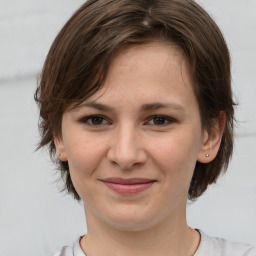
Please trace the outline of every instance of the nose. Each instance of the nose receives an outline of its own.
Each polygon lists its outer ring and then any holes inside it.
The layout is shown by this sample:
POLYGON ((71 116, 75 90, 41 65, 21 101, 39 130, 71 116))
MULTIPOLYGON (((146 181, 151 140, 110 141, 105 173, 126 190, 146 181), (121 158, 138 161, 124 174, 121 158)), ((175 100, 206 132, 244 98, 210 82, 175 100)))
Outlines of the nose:
POLYGON ((125 127, 120 127, 116 129, 116 131, 112 134, 110 147, 107 156, 110 161, 121 169, 124 170, 129 170, 136 166, 143 165, 147 159, 147 155, 145 150, 143 147, 142 139, 134 127, 124 126, 125 127))

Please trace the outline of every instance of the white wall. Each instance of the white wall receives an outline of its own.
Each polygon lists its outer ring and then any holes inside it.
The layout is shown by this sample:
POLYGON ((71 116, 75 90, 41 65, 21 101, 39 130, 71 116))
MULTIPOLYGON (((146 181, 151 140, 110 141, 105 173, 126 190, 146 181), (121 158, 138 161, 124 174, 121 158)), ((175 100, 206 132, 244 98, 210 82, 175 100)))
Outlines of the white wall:
MULTIPOLYGON (((0 0, 0 133, 0 252, 0 256, 27 255, 25 256, 44 255, 48 252, 76 239, 79 235, 86 232, 86 226, 84 220, 83 207, 68 196, 57 191, 61 184, 57 186, 54 182, 59 176, 55 174, 54 167, 49 160, 46 152, 34 152, 38 140, 37 125, 38 113, 32 98, 36 84, 36 77, 39 72, 51 43, 58 31, 70 15, 83 1, 79 0, 36 0, 0 0)), ((235 0, 200 0, 206 9, 212 14, 224 33, 231 51, 233 62, 233 84, 237 98, 240 103, 237 113, 237 119, 241 122, 236 131, 236 145, 233 159, 226 175, 201 198, 195 204, 188 206, 188 221, 193 226, 199 228, 212 235, 221 236, 229 239, 256 244, 256 178, 256 101, 255 71, 256 49, 256 0, 239 1, 235 0)))

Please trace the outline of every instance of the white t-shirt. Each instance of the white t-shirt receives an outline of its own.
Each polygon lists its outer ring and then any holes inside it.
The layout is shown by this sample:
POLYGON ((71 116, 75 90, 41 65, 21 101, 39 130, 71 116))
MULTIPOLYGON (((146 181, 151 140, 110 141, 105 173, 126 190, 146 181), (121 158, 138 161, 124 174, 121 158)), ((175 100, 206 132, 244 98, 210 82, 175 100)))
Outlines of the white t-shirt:
MULTIPOLYGON (((201 236, 201 240, 198 248, 194 256, 256 256, 256 247, 242 243, 231 242, 224 239, 220 238, 211 237, 207 235, 200 230, 197 230, 200 232, 201 236)), ((86 256, 83 252, 80 246, 79 242, 80 238, 72 245, 63 247, 62 250, 52 255, 53 256, 86 256)))

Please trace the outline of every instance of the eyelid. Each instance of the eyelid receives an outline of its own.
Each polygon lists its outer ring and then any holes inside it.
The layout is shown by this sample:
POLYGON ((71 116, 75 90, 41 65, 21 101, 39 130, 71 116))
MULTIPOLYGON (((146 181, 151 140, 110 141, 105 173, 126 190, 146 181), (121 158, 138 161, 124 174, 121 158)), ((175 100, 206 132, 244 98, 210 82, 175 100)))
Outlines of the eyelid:
POLYGON ((162 127, 166 126, 175 122, 176 122, 178 121, 174 118, 168 116, 162 115, 154 115, 150 117, 149 117, 146 123, 149 125, 158 126, 158 127, 162 127), (154 119, 155 118, 162 118, 166 120, 167 121, 169 122, 166 124, 160 125, 152 124, 148 124, 149 122, 150 121, 154 119))
MULTIPOLYGON (((92 115, 83 116, 83 117, 78 119, 78 123, 79 122, 90 127, 95 128, 105 127, 106 126, 114 124, 109 120, 109 118, 103 115, 99 114, 90 114, 92 115), (104 123, 102 124, 91 124, 87 121, 94 118, 102 118, 104 123)), ((178 121, 174 118, 169 116, 163 115, 156 115, 158 114, 148 117, 146 121, 143 125, 147 125, 161 128, 172 124, 178 121), (150 124, 150 122, 155 118, 160 118, 164 119, 165 123, 163 124, 150 124)))
POLYGON ((109 119, 103 115, 97 114, 93 114, 91 115, 85 116, 81 118, 78 120, 79 122, 94 128, 94 127, 97 128, 102 127, 109 124, 113 124, 109 121, 109 119), (87 121, 93 118, 101 118, 106 121, 107 121, 108 124, 103 124, 97 125, 89 124, 87 121))

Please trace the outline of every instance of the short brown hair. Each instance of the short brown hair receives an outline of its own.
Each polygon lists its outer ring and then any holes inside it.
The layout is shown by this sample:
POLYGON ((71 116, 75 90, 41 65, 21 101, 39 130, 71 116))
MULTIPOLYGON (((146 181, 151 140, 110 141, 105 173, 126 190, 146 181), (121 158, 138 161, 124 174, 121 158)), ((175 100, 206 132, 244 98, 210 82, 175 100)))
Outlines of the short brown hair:
POLYGON ((143 44, 156 40, 162 40, 178 46, 183 52, 188 62, 189 70, 195 92, 199 105, 203 129, 208 129, 212 124, 213 119, 218 117, 222 110, 226 115, 226 123, 219 151, 215 159, 207 164, 197 162, 189 191, 188 197, 193 200, 200 196, 206 190, 208 185, 215 182, 222 171, 227 168, 232 153, 233 143, 234 104, 232 97, 230 66, 230 55, 223 36, 218 27, 209 15, 193 0, 88 0, 79 8, 67 22, 57 36, 51 47, 45 62, 35 95, 35 99, 40 109, 40 117, 39 126, 41 133, 41 140, 38 147, 48 146, 52 159, 57 163, 65 181, 65 187, 76 199, 80 199, 74 187, 70 176, 68 162, 61 162, 55 157, 56 149, 53 140, 54 136, 61 137, 61 124, 63 113, 74 104, 79 104, 99 90, 102 85, 114 56, 122 46, 134 44, 143 44))

